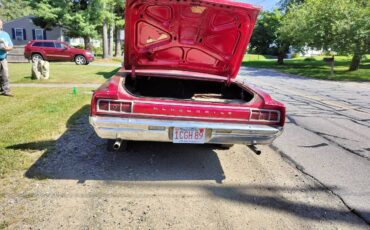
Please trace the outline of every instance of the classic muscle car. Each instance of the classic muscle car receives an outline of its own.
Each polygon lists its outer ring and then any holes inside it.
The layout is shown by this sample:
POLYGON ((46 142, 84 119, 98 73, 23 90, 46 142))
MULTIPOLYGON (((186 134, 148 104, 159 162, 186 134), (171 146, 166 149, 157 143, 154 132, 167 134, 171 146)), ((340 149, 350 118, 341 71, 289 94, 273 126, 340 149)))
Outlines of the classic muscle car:
POLYGON ((244 3, 216 0, 149 0, 145 1, 127 0, 126 5, 125 51, 124 66, 117 74, 95 91, 92 98, 90 122, 100 137, 110 140, 112 150, 119 150, 126 141, 152 141, 197 144, 220 144, 226 146, 234 144, 243 144, 251 146, 271 143, 281 134, 285 121, 285 108, 283 104, 274 100, 266 93, 249 85, 245 81, 237 79, 238 72, 255 24, 260 8, 244 3))

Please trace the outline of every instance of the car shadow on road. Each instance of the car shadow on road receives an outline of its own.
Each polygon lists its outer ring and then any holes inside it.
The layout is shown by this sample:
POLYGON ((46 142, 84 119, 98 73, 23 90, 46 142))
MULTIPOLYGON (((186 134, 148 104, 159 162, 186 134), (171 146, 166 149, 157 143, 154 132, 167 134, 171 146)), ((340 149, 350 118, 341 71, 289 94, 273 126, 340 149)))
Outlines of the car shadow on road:
POLYGON ((307 197, 314 197, 320 193, 328 193, 327 189, 323 187, 313 187, 299 188, 272 186, 255 186, 250 186, 203 186, 208 192, 216 197, 233 202, 274 210, 282 214, 289 214, 301 218, 314 221, 328 221, 342 223, 347 223, 354 226, 359 226, 366 228, 370 223, 365 220, 366 217, 370 216, 370 212, 362 210, 352 210, 352 214, 347 208, 334 208, 326 206, 322 204, 314 204, 310 201, 304 202, 298 200, 296 201, 279 195, 279 193, 289 193, 293 196, 300 194, 307 197), (360 218, 355 217, 356 214, 360 218))
POLYGON ((184 180, 214 180, 218 183, 222 183, 225 178, 224 173, 216 152, 214 150, 215 146, 203 145, 177 145, 169 143, 137 142, 131 143, 127 152, 119 153, 111 153, 106 150, 106 141, 99 138, 88 123, 88 106, 85 106, 70 118, 67 124, 67 130, 57 141, 45 141, 20 144, 7 147, 11 149, 26 150, 47 150, 27 171, 25 175, 29 178, 50 179, 64 179, 77 180, 82 183, 87 180, 110 180, 133 181, 161 181, 184 180))

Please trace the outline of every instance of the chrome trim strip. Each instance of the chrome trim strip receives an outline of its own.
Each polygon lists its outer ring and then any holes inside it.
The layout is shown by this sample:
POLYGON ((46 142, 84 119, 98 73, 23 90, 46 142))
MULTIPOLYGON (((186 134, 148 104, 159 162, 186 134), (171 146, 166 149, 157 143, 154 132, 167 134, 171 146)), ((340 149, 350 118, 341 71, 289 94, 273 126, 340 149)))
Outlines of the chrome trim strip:
POLYGON ((205 128, 207 134, 206 143, 227 144, 270 144, 281 134, 283 129, 279 127, 264 125, 246 125, 231 123, 194 122, 151 119, 122 118, 98 116, 90 116, 90 122, 99 137, 107 139, 119 139, 141 141, 149 141, 172 142, 172 136, 173 128, 205 128), (150 129, 150 127, 158 127, 158 129, 150 129))
MULTIPOLYGON (((175 103, 161 102, 145 102, 132 100, 123 100, 101 99, 97 99, 97 112, 104 113, 118 114, 139 115, 144 115, 161 118, 165 117, 189 119, 194 119, 194 118, 198 119, 217 120, 225 120, 240 121, 244 122, 249 121, 245 119, 229 118, 215 118, 209 117, 205 118, 203 117, 199 117, 191 116, 193 117, 186 116, 164 115, 165 114, 142 113, 134 113, 134 107, 135 103, 145 104, 164 105, 170 105, 196 107, 209 108, 209 105, 196 105, 175 103), (122 111, 120 107, 120 112, 110 110, 110 101, 127 103, 131 103, 131 112, 129 113, 122 111), (109 105, 108 111, 100 109, 100 101, 108 101, 109 105)), ((250 121, 260 122, 265 123, 276 123, 280 122, 281 114, 279 110, 258 109, 248 108, 237 107, 225 106, 212 106, 212 108, 240 109, 241 110, 250 111, 249 120, 250 121), (269 112, 269 119, 272 112, 277 112, 278 116, 276 120, 260 120, 252 119, 253 111, 258 111, 269 112)))
POLYGON ((136 103, 145 104, 164 105, 171 105, 180 106, 199 107, 208 108, 211 106, 213 107, 211 108, 229 109, 236 109, 245 110, 247 111, 251 109, 249 108, 233 106, 224 106, 210 105, 206 105, 196 104, 198 105, 190 104, 173 103, 169 102, 155 102, 147 101, 129 100, 122 100, 104 99, 98 99, 98 102, 102 100, 103 101, 108 101, 125 102, 136 103))
MULTIPOLYGON (((117 114, 138 115, 145 115, 153 117, 168 117, 175 118, 192 119, 196 118, 197 119, 218 120, 227 120, 238 121, 242 121, 246 122, 247 120, 246 119, 228 118, 215 118, 209 117, 205 118, 205 117, 186 116, 166 115, 162 114, 144 113, 134 113, 134 105, 137 101, 125 100, 120 100, 102 99, 98 99, 97 102, 97 112, 104 113, 117 114), (120 109, 120 112, 110 110, 110 102, 112 101, 120 103, 122 102, 125 103, 131 103, 131 111, 133 112, 129 113, 125 112, 120 109), (109 111, 100 109, 100 102, 102 101, 107 101, 109 106, 108 110, 109 111)), ((142 102, 140 101, 141 104, 169 105, 188 106, 188 105, 173 103, 154 103, 142 102)), ((191 105, 191 107, 198 107, 209 108, 209 106, 205 106, 191 105)), ((246 111, 250 111, 250 109, 248 108, 241 108, 241 109, 246 111)), ((232 107, 223 107, 219 106, 219 108, 234 108, 232 107)))

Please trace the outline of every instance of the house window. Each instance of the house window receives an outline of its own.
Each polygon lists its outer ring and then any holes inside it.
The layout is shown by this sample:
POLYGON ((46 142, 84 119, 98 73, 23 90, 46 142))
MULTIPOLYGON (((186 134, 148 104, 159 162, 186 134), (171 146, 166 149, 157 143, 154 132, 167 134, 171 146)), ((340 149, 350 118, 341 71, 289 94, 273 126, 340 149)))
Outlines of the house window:
POLYGON ((44 30, 42 29, 35 29, 35 40, 44 40, 44 30))
POLYGON ((24 32, 23 34, 24 30, 21 28, 15 28, 15 40, 24 40, 24 32))

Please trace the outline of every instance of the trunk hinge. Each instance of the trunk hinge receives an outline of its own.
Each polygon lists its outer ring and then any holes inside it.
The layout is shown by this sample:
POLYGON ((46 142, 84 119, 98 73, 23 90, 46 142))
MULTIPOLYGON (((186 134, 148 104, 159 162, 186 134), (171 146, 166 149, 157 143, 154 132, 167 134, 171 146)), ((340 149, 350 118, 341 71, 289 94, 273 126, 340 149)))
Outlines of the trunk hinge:
POLYGON ((231 84, 231 77, 232 79, 231 75, 228 75, 227 78, 226 82, 226 86, 230 86, 231 84))
POLYGON ((131 77, 134 81, 136 78, 136 69, 135 65, 132 65, 131 73, 131 77))
POLYGON ((134 81, 136 78, 136 62, 137 64, 136 57, 134 56, 132 56, 131 61, 132 59, 131 66, 131 77, 134 81))

